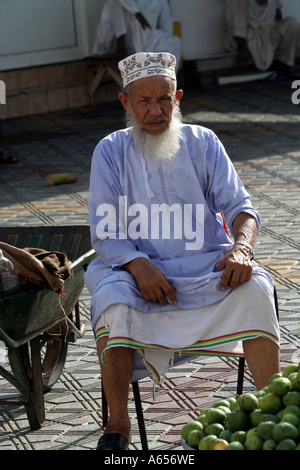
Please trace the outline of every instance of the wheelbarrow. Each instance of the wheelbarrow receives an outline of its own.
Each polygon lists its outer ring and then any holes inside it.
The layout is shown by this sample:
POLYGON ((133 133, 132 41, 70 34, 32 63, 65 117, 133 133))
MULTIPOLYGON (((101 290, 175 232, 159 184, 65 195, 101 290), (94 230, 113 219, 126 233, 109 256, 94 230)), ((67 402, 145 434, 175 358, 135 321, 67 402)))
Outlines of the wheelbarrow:
POLYGON ((0 375, 8 381, 20 392, 16 399, 0 399, 0 405, 24 405, 31 429, 40 429, 45 420, 44 392, 49 391, 59 378, 63 370, 67 355, 68 343, 74 342, 84 335, 84 325, 80 322, 79 298, 84 286, 83 274, 87 266, 96 256, 95 251, 91 248, 89 227, 84 225, 70 226, 0 227, 0 237, 1 241, 20 248, 35 247, 50 251, 60 251, 65 253, 72 264, 71 269, 71 276, 65 280, 62 296, 50 290, 36 286, 24 289, 13 295, 4 296, 0 297, 0 338, 7 348, 9 367, 0 366, 0 375))

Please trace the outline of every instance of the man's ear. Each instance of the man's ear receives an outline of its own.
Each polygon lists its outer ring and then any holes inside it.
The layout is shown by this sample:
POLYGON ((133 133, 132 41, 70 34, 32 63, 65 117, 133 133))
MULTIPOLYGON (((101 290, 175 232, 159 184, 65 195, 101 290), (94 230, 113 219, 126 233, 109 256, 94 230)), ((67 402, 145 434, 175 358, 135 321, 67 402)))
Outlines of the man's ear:
POLYGON ((119 93, 118 97, 124 109, 129 113, 130 113, 130 109, 129 98, 128 94, 124 93, 119 93))
POLYGON ((176 91, 176 99, 179 103, 183 95, 183 91, 184 90, 180 89, 176 91))

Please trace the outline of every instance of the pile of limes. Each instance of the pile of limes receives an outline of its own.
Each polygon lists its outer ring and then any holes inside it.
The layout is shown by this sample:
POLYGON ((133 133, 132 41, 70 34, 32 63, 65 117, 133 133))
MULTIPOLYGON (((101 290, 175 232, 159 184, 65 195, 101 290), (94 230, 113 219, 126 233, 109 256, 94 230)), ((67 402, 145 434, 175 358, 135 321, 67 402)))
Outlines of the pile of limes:
POLYGON ((255 393, 245 393, 239 396, 220 400, 211 407, 203 410, 197 419, 189 422, 183 426, 181 434, 183 440, 192 448, 202 450, 300 450, 300 364, 289 364, 282 373, 273 374, 265 388, 255 393))

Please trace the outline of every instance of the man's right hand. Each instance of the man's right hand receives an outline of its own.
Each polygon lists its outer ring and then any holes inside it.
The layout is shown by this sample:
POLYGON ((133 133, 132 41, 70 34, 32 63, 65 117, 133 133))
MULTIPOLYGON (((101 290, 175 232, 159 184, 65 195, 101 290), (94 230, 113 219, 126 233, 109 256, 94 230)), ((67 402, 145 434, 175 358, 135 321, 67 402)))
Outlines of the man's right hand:
POLYGON ((129 272, 135 279, 137 286, 143 297, 147 301, 159 302, 162 306, 167 304, 167 296, 173 305, 177 305, 177 299, 175 295, 175 290, 168 281, 160 270, 152 263, 143 257, 139 257, 124 265, 123 268, 129 272))

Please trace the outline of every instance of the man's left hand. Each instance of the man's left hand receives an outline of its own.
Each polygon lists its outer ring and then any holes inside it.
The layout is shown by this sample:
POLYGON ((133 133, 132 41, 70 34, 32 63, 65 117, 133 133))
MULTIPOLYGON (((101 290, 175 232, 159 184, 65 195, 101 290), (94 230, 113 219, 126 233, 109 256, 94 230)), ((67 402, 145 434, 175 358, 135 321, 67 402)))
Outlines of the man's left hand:
POLYGON ((243 247, 234 247, 220 262, 218 266, 218 271, 224 271, 221 281, 221 289, 224 290, 228 287, 234 288, 242 284, 251 279, 253 270, 252 261, 251 263, 249 250, 243 247))

